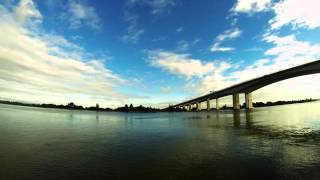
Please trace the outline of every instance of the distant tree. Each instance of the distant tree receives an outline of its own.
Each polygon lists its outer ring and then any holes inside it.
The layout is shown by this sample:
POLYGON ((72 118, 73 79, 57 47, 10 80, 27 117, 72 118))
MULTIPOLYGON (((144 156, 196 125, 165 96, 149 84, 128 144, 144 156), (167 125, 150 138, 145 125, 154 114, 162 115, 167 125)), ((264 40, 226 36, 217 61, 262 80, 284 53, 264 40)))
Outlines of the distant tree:
POLYGON ((129 108, 127 104, 125 104, 124 109, 124 111, 129 111, 129 108))
POLYGON ((134 109, 133 105, 131 103, 129 109, 130 111, 134 109))
POLYGON ((141 105, 135 108, 136 111, 143 111, 147 109, 148 108, 146 108, 141 105))
POLYGON ((67 104, 67 107, 70 108, 74 108, 76 105, 72 102, 71 102, 67 104))

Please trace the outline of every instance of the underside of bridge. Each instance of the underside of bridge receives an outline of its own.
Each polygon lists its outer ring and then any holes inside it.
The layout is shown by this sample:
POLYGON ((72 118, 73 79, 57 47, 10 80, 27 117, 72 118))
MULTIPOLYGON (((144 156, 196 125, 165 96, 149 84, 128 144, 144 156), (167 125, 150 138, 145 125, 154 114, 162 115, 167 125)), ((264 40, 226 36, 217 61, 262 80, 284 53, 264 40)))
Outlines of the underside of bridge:
POLYGON ((214 92, 208 94, 173 106, 174 107, 183 107, 187 106, 187 110, 192 110, 192 106, 196 104, 196 110, 201 110, 201 102, 206 102, 207 107, 206 108, 209 112, 210 108, 210 100, 215 99, 216 101, 216 109, 218 110, 220 109, 219 104, 219 98, 226 96, 232 95, 233 101, 233 110, 240 110, 240 99, 239 97, 240 93, 245 94, 245 103, 246 109, 253 109, 253 101, 252 92, 265 86, 284 80, 300 76, 318 73, 320 73, 320 60, 319 60, 308 63, 288 69, 280 71, 267 75, 244 82, 218 91, 214 92))

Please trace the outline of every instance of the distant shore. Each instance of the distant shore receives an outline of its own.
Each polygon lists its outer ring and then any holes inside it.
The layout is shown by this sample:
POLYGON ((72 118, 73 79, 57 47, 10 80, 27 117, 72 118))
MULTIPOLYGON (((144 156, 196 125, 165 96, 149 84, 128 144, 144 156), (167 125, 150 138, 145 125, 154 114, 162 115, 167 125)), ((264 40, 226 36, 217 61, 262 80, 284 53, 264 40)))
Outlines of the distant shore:
POLYGON ((145 107, 141 105, 139 106, 134 107, 132 104, 123 106, 124 107, 119 107, 115 109, 107 108, 102 108, 97 104, 96 106, 86 107, 79 105, 74 104, 76 103, 71 102, 65 105, 61 104, 60 105, 52 104, 42 104, 30 103, 26 103, 14 101, 10 101, 0 100, 0 104, 16 105, 21 106, 35 107, 44 108, 64 109, 69 110, 78 110, 97 111, 102 111, 109 112, 113 111, 118 112, 158 112, 163 110, 155 108, 149 107, 145 107))
MULTIPOLYGON (((97 104, 96 106, 86 107, 81 106, 77 105, 72 102, 69 103, 65 105, 47 104, 24 103, 23 102, 11 101, 0 100, 0 104, 16 105, 21 106, 35 107, 44 108, 65 109, 68 110, 85 110, 90 111, 121 112, 184 112, 188 111, 187 109, 183 108, 173 108, 169 106, 169 107, 164 110, 162 109, 142 106, 142 105, 134 107, 132 104, 123 106, 124 107, 119 107, 114 109, 108 108, 102 108, 97 104)), ((320 99, 316 99, 308 98, 309 99, 299 100, 283 101, 269 102, 263 103, 265 102, 255 102, 253 103, 253 107, 265 107, 283 105, 291 104, 304 103, 319 101, 320 99)), ((225 105, 220 108, 220 110, 232 110, 233 108, 225 105)), ((241 104, 241 108, 245 108, 245 103, 241 104)), ((211 110, 216 110, 215 108, 211 108, 211 110)), ((192 109, 192 111, 196 111, 196 109, 192 109)))

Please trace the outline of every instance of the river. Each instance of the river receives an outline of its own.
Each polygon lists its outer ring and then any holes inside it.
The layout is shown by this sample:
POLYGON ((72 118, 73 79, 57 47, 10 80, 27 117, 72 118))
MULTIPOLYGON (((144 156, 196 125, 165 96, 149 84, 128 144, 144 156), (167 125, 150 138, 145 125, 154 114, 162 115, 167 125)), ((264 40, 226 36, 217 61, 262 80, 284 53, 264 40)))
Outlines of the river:
POLYGON ((47 109, 7 105, 0 105, 0 179, 6 180, 17 179, 131 179, 264 179, 320 179, 320 102, 315 102, 260 108, 256 108, 251 112, 241 111, 240 113, 222 112, 140 113, 96 112, 47 109))

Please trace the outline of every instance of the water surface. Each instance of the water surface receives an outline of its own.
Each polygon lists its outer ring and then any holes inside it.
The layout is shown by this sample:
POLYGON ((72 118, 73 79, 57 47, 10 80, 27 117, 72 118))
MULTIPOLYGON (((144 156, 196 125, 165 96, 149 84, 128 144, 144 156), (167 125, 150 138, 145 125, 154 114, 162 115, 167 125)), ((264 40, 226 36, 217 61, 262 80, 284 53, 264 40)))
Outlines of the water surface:
POLYGON ((320 179, 320 102, 308 103, 255 109, 252 113, 243 111, 239 113, 227 112, 149 113, 130 113, 74 111, 26 107, 6 105, 0 105, 0 179, 147 179, 310 179, 320 179))

